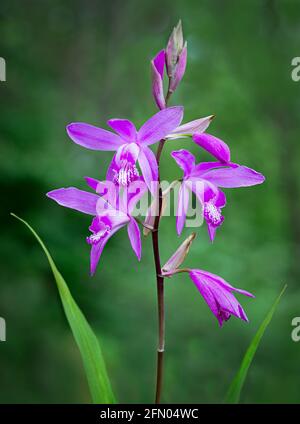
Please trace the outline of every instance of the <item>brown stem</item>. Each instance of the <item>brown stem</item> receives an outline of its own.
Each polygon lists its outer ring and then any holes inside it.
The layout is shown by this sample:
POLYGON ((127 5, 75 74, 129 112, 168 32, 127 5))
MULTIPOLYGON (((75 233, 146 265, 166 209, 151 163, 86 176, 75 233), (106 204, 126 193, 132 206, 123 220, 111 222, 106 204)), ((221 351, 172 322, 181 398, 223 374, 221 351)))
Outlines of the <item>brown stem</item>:
MULTIPOLYGON (((157 360, 157 369, 156 388, 155 403, 159 404, 161 400, 163 377, 163 366, 165 342, 165 317, 164 294, 164 278, 162 275, 159 246, 159 228, 162 205, 162 192, 160 184, 160 170, 159 170, 161 154, 166 140, 162 139, 159 143, 156 154, 156 158, 158 166, 159 201, 158 212, 155 218, 152 235, 152 242, 155 265, 156 270, 157 290, 158 312, 158 337, 157 360)), ((172 93, 169 88, 166 97, 166 106, 172 93)))

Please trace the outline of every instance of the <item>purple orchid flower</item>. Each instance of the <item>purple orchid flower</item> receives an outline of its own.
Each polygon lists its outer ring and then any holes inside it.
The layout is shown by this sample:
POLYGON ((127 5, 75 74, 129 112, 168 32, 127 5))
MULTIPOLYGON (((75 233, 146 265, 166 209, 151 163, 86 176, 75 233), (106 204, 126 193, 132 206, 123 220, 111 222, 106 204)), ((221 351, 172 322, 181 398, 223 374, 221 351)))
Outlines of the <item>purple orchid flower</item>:
POLYGON ((186 256, 195 237, 195 233, 192 233, 179 247, 162 268, 162 275, 165 277, 171 277, 178 273, 187 272, 211 310, 218 320, 221 328, 223 323, 229 319, 231 315, 248 322, 248 319, 242 307, 236 299, 233 292, 236 292, 250 297, 254 297, 254 295, 246 291, 234 287, 222 278, 214 274, 198 269, 188 269, 190 268, 179 269, 186 256))
POLYGON ((226 197, 219 189, 219 187, 228 188, 247 187, 263 183, 265 179, 263 175, 250 168, 240 165, 230 163, 230 166, 221 162, 205 162, 196 164, 194 155, 186 150, 182 149, 177 151, 173 151, 171 155, 184 172, 183 178, 178 197, 177 218, 177 231, 180 236, 185 222, 188 207, 190 190, 194 192, 204 209, 204 217, 208 225, 209 236, 212 242, 214 238, 216 230, 222 223, 224 219, 221 213, 221 208, 225 206, 226 202, 226 197))
MULTIPOLYGON (((136 204, 144 194, 146 190, 146 184, 139 184, 137 188, 132 187, 140 181, 136 181, 126 190, 124 190, 121 196, 117 196, 117 204, 116 197, 112 191, 108 190, 106 196, 101 197, 96 194, 83 191, 73 187, 59 189, 48 192, 47 196, 55 201, 60 205, 66 207, 76 210, 94 217, 89 229, 92 234, 86 238, 87 243, 91 246, 90 261, 90 272, 93 276, 103 250, 110 237, 127 224, 128 236, 133 250, 139 261, 141 257, 141 239, 139 226, 132 215, 132 213, 136 204)), ((88 184, 94 188, 98 186, 96 182, 102 184, 96 180, 90 178, 86 178, 88 184)))
POLYGON ((246 296, 254 298, 254 295, 246 291, 234 287, 227 282, 222 278, 209 272, 197 269, 193 269, 188 273, 194 283, 212 312, 216 317, 219 323, 220 327, 222 327, 223 323, 229 319, 232 315, 245 321, 249 322, 245 312, 240 304, 234 296, 233 292, 237 292, 246 296))
POLYGON ((136 166, 137 160, 146 183, 151 192, 153 192, 153 182, 157 181, 158 177, 158 168, 156 159, 154 154, 148 146, 157 142, 162 139, 180 125, 183 115, 183 107, 179 106, 175 106, 160 111, 153 116, 137 131, 134 125, 131 121, 124 119, 110 119, 107 123, 116 133, 84 123, 72 123, 67 126, 67 132, 70 137, 75 143, 92 150, 116 151, 107 173, 106 179, 112 181, 121 186, 127 186, 133 181, 138 179, 139 173, 136 166))

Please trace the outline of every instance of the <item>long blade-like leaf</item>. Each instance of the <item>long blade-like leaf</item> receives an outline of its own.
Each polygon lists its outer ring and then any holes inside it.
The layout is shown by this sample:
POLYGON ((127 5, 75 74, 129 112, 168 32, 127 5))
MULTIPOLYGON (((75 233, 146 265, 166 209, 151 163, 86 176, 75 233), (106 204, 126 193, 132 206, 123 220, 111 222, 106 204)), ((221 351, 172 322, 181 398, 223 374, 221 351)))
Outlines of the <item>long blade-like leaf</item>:
POLYGON ((74 300, 64 279, 58 270, 50 254, 42 240, 28 223, 14 214, 10 214, 14 217, 26 225, 38 241, 44 252, 48 260, 54 276, 66 316, 70 326, 81 355, 93 403, 100 403, 104 404, 115 403, 115 399, 113 394, 99 343, 95 335, 83 314, 74 300))
POLYGON ((287 286, 285 285, 283 289, 277 298, 263 321, 254 337, 251 342, 245 354, 238 372, 234 378, 230 386, 226 396, 225 402, 228 403, 234 404, 239 402, 241 392, 250 366, 257 349, 264 333, 272 318, 278 304, 287 286))

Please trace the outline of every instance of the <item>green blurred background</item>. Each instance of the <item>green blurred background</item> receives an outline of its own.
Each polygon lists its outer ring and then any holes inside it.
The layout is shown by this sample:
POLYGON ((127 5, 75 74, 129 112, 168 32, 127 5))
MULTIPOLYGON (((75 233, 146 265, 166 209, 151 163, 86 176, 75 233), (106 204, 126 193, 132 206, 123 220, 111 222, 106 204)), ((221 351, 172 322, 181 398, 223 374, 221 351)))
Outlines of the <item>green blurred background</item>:
MULTIPOLYGON (((300 4, 298 0, 224 1, 220 0, 84 1, 29 1, 2 0, 0 8, 0 54, 7 61, 7 81, 0 83, 1 102, 0 125, 1 151, 1 255, 0 314, 7 322, 7 341, 0 343, 0 402, 60 402, 89 402, 90 398, 80 358, 64 316, 53 279, 43 253, 29 232, 8 214, 13 211, 30 222, 38 231, 50 249, 75 298, 100 338, 116 395, 120 402, 152 402, 154 393, 156 350, 156 289, 150 238, 143 239, 143 256, 140 266, 129 247, 125 229, 114 236, 105 249, 102 262, 95 277, 89 278, 89 247, 85 241, 90 218, 60 207, 45 197, 46 191, 63 186, 85 187, 83 176, 103 178, 112 153, 88 151, 70 142, 65 132, 65 125, 72 121, 85 121, 103 127, 109 117, 127 117, 139 125, 156 111, 151 95, 149 60, 165 45, 172 28, 181 17, 188 46, 189 56, 186 75, 171 103, 185 105, 185 121, 213 113, 217 116, 209 131, 230 144, 233 160, 261 171, 268 178, 263 186, 227 191, 228 205, 224 211, 226 220, 213 245, 209 243, 206 227, 201 227, 185 265, 209 270, 224 277, 233 284, 255 293, 256 299, 240 298, 250 319, 249 325, 233 318, 221 329, 190 280, 184 274, 166 281, 167 345, 163 401, 168 402, 221 402, 253 334, 285 282, 288 289, 260 346, 243 391, 242 402, 298 402, 300 398, 299 356, 300 345, 291 340, 291 319, 300 315, 300 281, 299 254, 300 232, 299 124, 300 84, 291 80, 291 59, 300 55, 300 4)), ((163 262, 190 231, 186 228, 181 240, 176 235, 174 218, 164 218, 161 228, 161 246, 163 262)), ((178 178, 179 172, 169 154, 171 150, 167 145, 162 158, 162 178, 178 178)), ((209 158, 189 141, 177 141, 171 147, 178 148, 184 144, 194 152, 199 160, 209 158)))

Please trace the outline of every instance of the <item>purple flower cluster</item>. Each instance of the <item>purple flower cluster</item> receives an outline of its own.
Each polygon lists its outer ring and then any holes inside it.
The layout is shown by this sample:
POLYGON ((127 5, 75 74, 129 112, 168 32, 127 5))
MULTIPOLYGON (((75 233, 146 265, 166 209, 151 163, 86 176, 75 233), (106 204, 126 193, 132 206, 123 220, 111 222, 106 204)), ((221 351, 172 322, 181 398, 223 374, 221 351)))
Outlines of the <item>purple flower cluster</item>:
MULTIPOLYGON (((230 150, 227 144, 218 138, 205 132, 213 119, 212 115, 182 124, 184 110, 182 106, 167 107, 168 99, 177 88, 185 73, 187 58, 187 45, 183 38, 180 24, 173 31, 166 48, 160 51, 151 62, 152 78, 152 91, 155 102, 159 110, 138 129, 129 119, 111 119, 106 122, 111 130, 104 129, 85 123, 72 123, 67 126, 67 133, 73 142, 88 149, 115 152, 106 173, 105 182, 86 177, 86 183, 96 192, 92 193, 71 187, 51 191, 46 195, 61 205, 93 216, 89 229, 90 233, 86 239, 91 248, 90 259, 90 272, 94 274, 103 250, 108 240, 120 229, 126 225, 130 244, 139 261, 141 257, 141 239, 139 223, 133 215, 134 207, 146 192, 150 192, 154 199, 158 197, 160 177, 157 157, 149 146, 177 139, 183 139, 182 149, 174 151, 170 154, 184 174, 179 178, 180 184, 176 216, 176 225, 178 236, 182 231, 185 223, 190 196, 193 192, 201 206, 208 229, 210 241, 214 240, 217 230, 224 222, 222 210, 226 204, 226 197, 221 188, 247 187, 260 184, 265 180, 263 175, 248 167, 232 162, 230 150), (191 139, 202 151, 206 151, 213 157, 213 161, 196 163, 196 157, 185 148, 186 139, 191 139), (168 88, 164 90, 164 80, 168 79, 168 88)), ((179 269, 191 243, 190 237, 176 251, 161 271, 162 277, 169 277, 180 272, 187 272, 221 325, 232 315, 247 321, 247 316, 233 293, 237 292, 249 296, 254 296, 247 292, 235 288, 220 277, 199 269, 179 269)), ((158 230, 149 225, 148 231, 158 230)), ((146 222, 155 222, 147 217, 146 222)))

